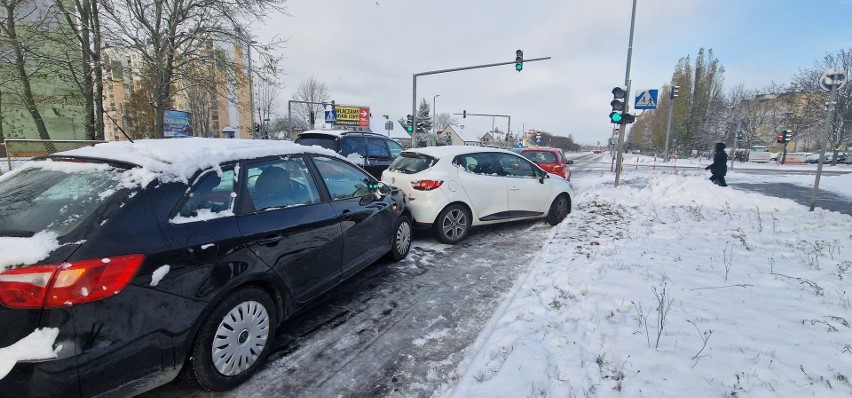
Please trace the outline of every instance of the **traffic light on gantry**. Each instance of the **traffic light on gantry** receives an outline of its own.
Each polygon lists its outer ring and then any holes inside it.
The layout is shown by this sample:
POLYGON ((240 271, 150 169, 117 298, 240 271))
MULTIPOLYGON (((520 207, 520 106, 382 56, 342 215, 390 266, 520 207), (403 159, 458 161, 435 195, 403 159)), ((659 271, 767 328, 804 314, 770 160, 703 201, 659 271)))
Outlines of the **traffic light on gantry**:
POLYGON ((519 49, 519 50, 516 51, 516 64, 515 68, 519 73, 523 68, 523 51, 519 49))
POLYGON ((673 99, 678 97, 679 95, 679 86, 677 85, 673 85, 675 86, 672 86, 670 94, 670 99, 673 99))
POLYGON ((623 116, 622 112, 624 111, 625 107, 625 101, 626 91, 622 86, 618 86, 612 89, 613 99, 611 102, 612 112, 608 115, 612 123, 621 123, 623 116))

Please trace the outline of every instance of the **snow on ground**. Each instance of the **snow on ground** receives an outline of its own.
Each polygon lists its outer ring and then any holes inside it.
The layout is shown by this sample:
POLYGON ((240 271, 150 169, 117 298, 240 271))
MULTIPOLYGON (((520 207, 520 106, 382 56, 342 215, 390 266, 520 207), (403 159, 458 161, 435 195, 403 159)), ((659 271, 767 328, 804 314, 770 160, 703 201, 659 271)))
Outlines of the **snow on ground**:
MULTIPOLYGON (((612 174, 576 176, 574 183, 577 193, 572 214, 555 229, 526 276, 521 277, 457 369, 457 383, 434 395, 458 397, 553 397, 812 396, 849 396, 852 392, 852 338, 849 281, 852 271, 852 216, 817 209, 813 212, 791 201, 715 186, 697 173, 675 174, 668 171, 664 173, 633 172, 629 179, 644 179, 647 183, 612 187, 612 174)), ((826 186, 835 178, 849 183, 848 176, 822 178, 826 186)))

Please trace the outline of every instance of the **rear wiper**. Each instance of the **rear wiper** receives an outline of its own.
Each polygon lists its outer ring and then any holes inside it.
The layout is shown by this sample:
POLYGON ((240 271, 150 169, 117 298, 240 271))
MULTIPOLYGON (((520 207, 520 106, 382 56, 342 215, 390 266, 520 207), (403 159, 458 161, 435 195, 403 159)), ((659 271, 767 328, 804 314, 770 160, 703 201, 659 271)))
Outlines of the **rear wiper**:
POLYGON ((35 235, 35 232, 31 231, 21 230, 0 230, 0 236, 9 237, 31 237, 35 235))

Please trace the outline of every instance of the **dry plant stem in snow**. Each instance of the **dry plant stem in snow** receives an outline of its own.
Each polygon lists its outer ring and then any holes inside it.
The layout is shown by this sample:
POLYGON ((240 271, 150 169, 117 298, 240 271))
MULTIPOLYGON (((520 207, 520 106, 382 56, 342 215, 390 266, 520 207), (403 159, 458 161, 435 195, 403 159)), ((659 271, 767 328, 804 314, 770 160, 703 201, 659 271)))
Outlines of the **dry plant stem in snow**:
POLYGON ((639 328, 644 325, 647 343, 650 349, 650 340, 647 322, 647 315, 645 314, 640 302, 636 302, 630 301, 634 306, 636 313, 635 319, 637 320, 639 328))
MULTIPOLYGON (((695 327, 699 334, 699 336, 702 340, 703 344, 701 348, 691 359, 696 361, 692 367, 693 367, 697 364, 699 359, 702 357, 701 354, 706 347, 709 340, 712 335, 713 331, 712 330, 708 330, 702 333, 696 324, 693 321, 689 320, 687 321, 695 327)), ((708 355, 703 355, 706 356, 708 355)))
POLYGON ((664 329, 667 323, 667 315, 674 300, 669 297, 667 289, 667 284, 664 283, 662 288, 659 292, 656 287, 653 287, 653 292, 658 303, 657 312, 658 317, 657 320, 657 335, 655 348, 659 348, 659 342, 664 329))
POLYGON ((729 272, 732 266, 733 246, 731 245, 729 251, 729 244, 730 243, 726 242, 726 246, 723 252, 723 260, 725 268, 725 281, 727 281, 729 272))

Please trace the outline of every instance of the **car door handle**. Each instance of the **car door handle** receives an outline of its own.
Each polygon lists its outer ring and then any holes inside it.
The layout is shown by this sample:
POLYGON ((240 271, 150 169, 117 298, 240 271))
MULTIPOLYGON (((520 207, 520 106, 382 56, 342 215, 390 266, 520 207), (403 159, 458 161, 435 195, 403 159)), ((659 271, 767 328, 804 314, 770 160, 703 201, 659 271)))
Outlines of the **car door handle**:
POLYGON ((283 239, 283 236, 279 235, 270 235, 268 236, 263 238, 257 241, 258 245, 268 246, 272 246, 276 245, 279 241, 283 239))
POLYGON ((340 220, 348 221, 351 220, 352 216, 352 214, 350 210, 343 210, 340 216, 339 217, 340 220))

